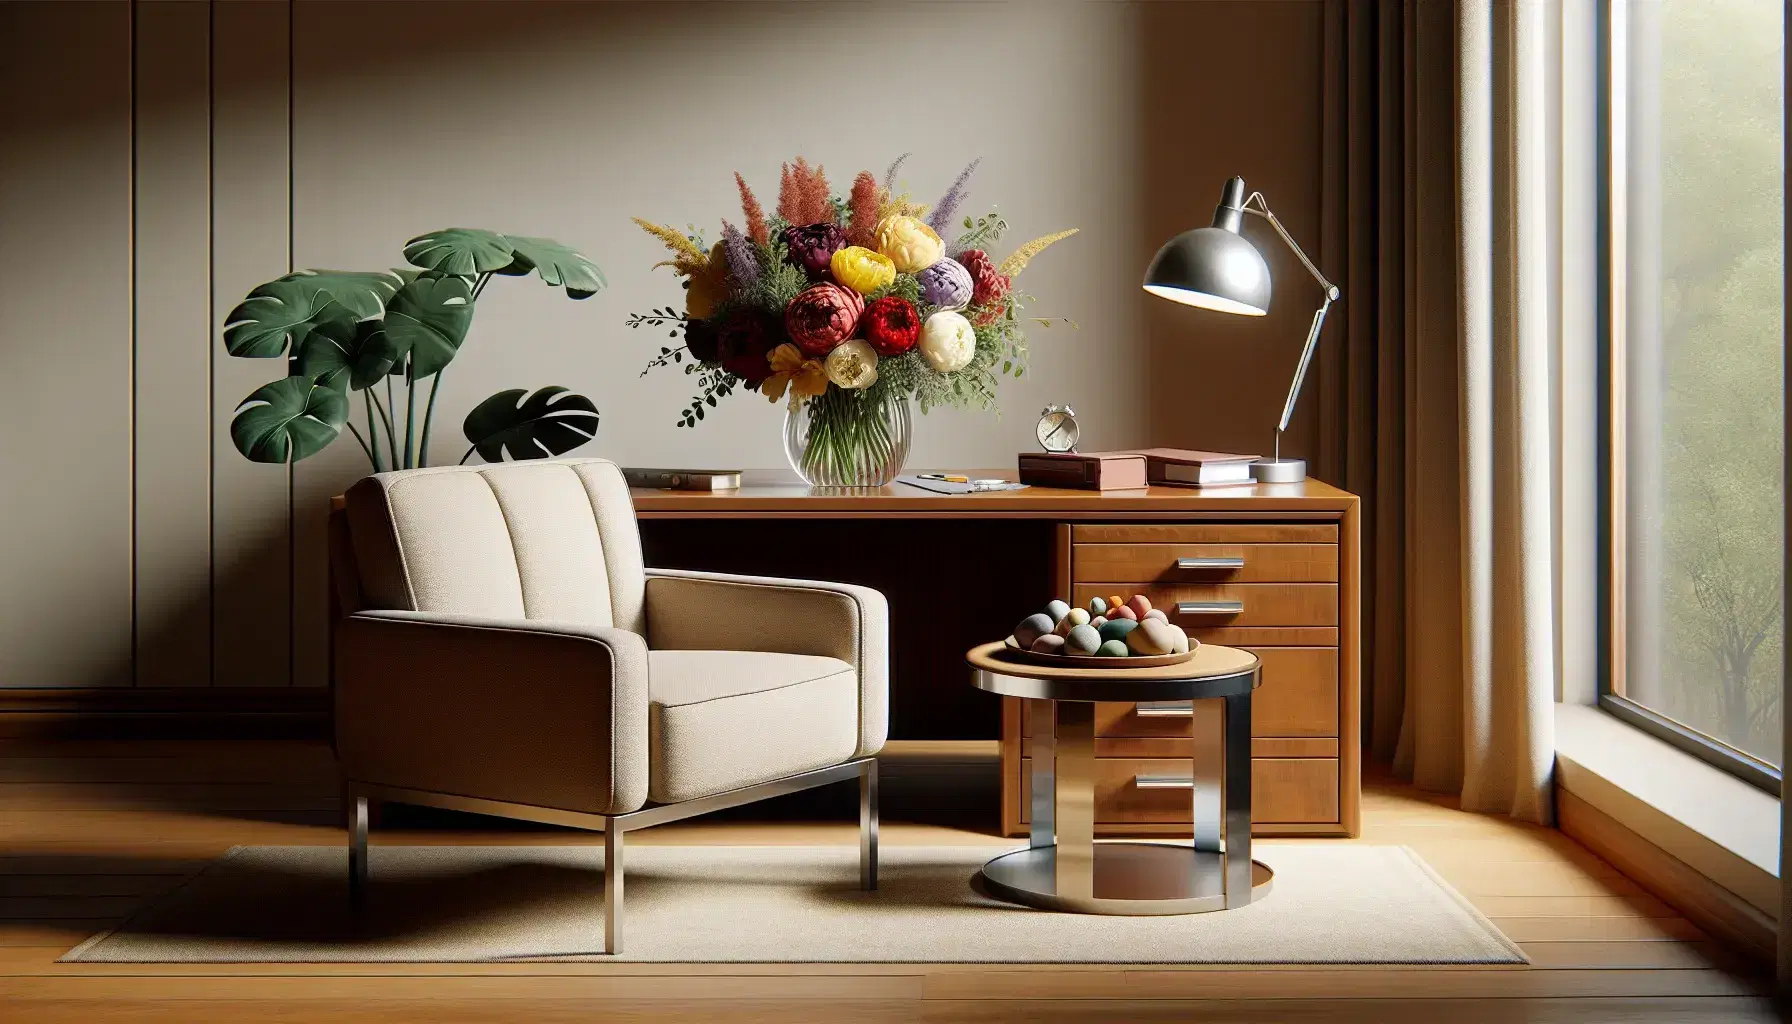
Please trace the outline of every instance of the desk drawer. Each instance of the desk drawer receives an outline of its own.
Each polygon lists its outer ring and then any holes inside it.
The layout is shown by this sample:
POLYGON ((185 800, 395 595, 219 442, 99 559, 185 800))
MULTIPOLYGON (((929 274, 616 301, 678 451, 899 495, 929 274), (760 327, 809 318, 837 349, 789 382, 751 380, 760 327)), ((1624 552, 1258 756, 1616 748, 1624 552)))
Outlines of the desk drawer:
MULTIPOLYGON (((1329 823, 1339 821, 1339 761, 1331 758, 1253 758, 1253 824, 1329 823)), ((1181 759, 1103 758, 1096 760, 1095 796, 1096 822, 1110 824, 1192 823, 1192 791, 1187 788, 1138 788, 1137 776, 1184 778, 1190 774, 1190 762, 1181 759)), ((1021 822, 1029 821, 1032 758, 1021 758, 1021 822)))
POLYGON ((1338 582, 1338 549, 1336 544, 1076 544, 1073 551, 1072 576, 1076 582, 1100 583, 1119 580, 1150 581, 1169 583, 1338 582))
MULTIPOLYGON (((1262 660, 1263 679, 1252 700, 1252 736, 1257 737, 1334 737, 1338 735, 1338 653, 1335 647, 1298 648, 1248 648, 1262 660)), ((1192 728, 1188 714, 1138 715, 1134 703, 1098 703, 1095 715, 1096 735, 1102 737, 1188 737, 1192 728)), ((1034 703, 1023 704, 1023 736, 1033 736, 1034 703)))
POLYGON ((1163 608, 1170 620, 1190 630, 1216 626, 1331 627, 1339 625, 1338 586, 1333 583, 1263 583, 1170 585, 1147 583, 1076 583, 1073 588, 1073 602, 1083 606, 1094 596, 1144 594, 1154 607, 1163 608))

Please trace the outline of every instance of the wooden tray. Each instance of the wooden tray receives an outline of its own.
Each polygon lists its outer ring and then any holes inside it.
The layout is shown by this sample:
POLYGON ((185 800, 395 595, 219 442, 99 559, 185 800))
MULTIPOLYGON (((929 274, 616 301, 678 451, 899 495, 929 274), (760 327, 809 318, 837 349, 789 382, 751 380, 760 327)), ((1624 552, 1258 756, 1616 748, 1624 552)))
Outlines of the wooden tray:
POLYGON ((1122 658, 1117 657, 1045 654, 1021 649, 1013 645, 1011 636, 1004 641, 1004 652, 1029 663, 1071 668, 1084 668, 1101 670, 1156 667, 1180 664, 1191 660, 1200 646, 1199 641, 1191 637, 1189 650, 1181 653, 1150 656, 1135 655, 1122 658))

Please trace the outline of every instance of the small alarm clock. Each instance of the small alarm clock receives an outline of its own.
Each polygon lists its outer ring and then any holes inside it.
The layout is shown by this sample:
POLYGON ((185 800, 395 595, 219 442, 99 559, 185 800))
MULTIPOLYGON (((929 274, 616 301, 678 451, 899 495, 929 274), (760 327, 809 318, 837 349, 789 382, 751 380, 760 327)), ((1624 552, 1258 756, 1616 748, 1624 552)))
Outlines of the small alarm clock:
POLYGON ((1044 408, 1036 425, 1036 438, 1043 450, 1053 453, 1074 452, 1080 436, 1080 428, 1074 412, 1068 405, 1052 404, 1044 408))

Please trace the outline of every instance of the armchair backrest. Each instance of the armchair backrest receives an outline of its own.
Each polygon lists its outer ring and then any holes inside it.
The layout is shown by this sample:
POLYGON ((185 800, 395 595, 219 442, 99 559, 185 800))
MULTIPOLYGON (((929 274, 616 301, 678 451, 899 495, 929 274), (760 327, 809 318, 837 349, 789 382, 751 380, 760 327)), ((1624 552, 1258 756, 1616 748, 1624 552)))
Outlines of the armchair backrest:
POLYGON ((633 507, 623 475, 614 463, 600 459, 568 459, 386 472, 360 480, 345 494, 346 535, 353 567, 337 564, 337 573, 351 572, 359 585, 359 605, 371 608, 572 621, 645 633, 643 556, 633 507))

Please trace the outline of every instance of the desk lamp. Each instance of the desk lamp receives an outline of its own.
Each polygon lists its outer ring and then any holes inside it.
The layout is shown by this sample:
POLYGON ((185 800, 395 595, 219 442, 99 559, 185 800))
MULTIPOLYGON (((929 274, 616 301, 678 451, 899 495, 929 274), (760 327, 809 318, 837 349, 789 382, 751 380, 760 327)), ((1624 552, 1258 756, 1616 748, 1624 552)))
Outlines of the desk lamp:
POLYGON ((1142 285, 1147 292, 1180 303, 1241 315, 1260 316, 1266 314, 1272 292, 1269 270, 1260 252, 1240 234, 1244 213, 1265 218, 1325 292, 1316 311, 1277 428, 1274 457, 1252 463, 1252 478, 1262 482, 1296 482, 1306 479, 1305 460, 1279 457, 1280 439, 1290 421, 1313 356, 1329 306, 1340 297, 1340 290, 1325 278, 1268 207, 1261 193, 1252 191, 1246 199, 1243 177, 1234 176, 1227 181, 1211 226, 1184 231, 1162 247, 1150 263, 1142 285))

